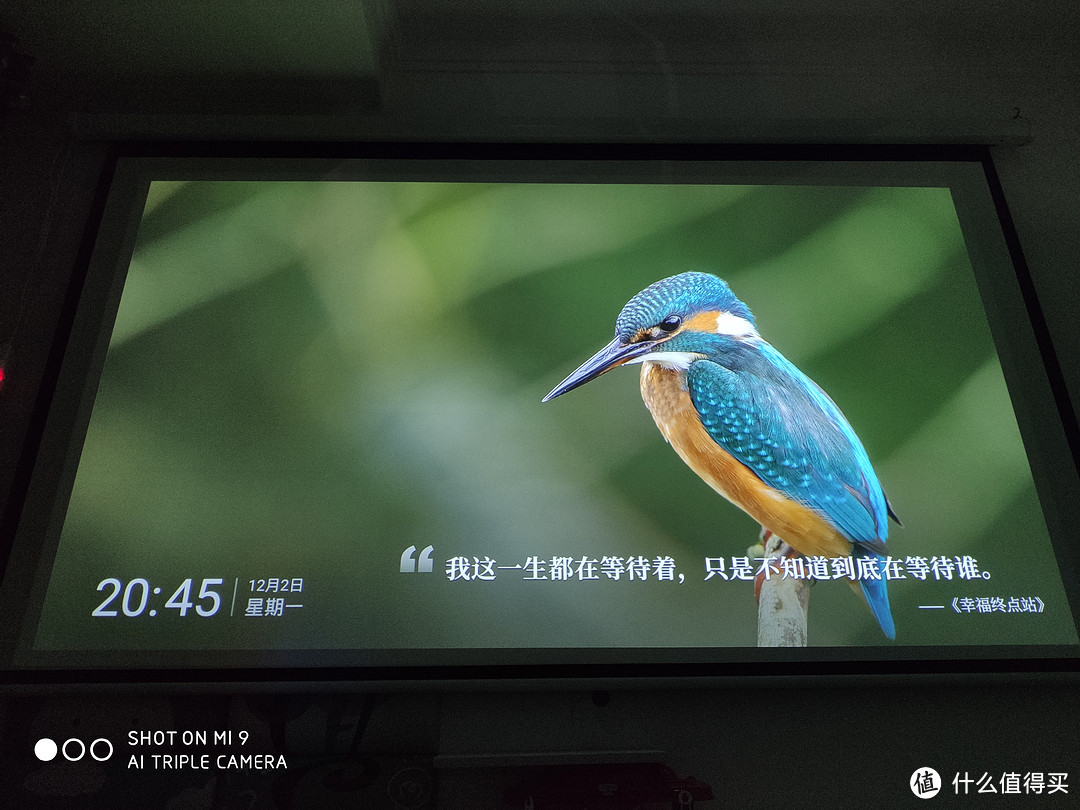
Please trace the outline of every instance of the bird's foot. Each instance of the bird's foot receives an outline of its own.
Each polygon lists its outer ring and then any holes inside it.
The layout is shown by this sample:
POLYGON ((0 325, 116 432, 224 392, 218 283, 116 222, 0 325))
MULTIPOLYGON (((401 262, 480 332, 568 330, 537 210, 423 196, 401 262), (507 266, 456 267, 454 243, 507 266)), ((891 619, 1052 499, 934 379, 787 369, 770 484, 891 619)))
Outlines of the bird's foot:
MULTIPOLYGON (((753 549, 761 549, 761 554, 754 555, 758 557, 779 559, 784 558, 793 558, 800 555, 797 551, 769 530, 763 527, 761 533, 761 543, 753 549)), ((762 569, 754 578, 754 586, 755 600, 760 601, 761 590, 766 580, 766 565, 763 564, 762 569)), ((772 563, 768 563, 770 576, 780 576, 772 563)))

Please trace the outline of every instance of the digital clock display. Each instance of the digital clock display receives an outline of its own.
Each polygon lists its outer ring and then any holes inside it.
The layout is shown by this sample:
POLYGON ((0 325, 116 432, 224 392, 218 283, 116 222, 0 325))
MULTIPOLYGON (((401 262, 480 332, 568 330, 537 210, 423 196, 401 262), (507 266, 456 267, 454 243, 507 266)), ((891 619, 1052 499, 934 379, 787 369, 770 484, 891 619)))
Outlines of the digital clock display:
MULTIPOLYGON (((260 594, 287 594, 293 598, 303 592, 303 578, 276 578, 252 579, 245 582, 246 591, 240 591, 241 581, 238 577, 232 582, 230 602, 222 601, 229 597, 221 590, 225 585, 224 578, 204 578, 198 585, 191 577, 184 580, 161 605, 163 611, 173 610, 180 619, 190 615, 206 618, 222 615, 232 616, 236 615, 239 594, 242 615, 280 615, 286 609, 303 608, 302 602, 286 601, 283 597, 271 596, 271 602, 264 608, 265 599, 260 594)), ((126 582, 114 577, 109 577, 98 583, 97 590, 108 595, 91 612, 91 616, 99 618, 157 616, 159 599, 164 593, 162 586, 152 585, 146 578, 136 577, 126 582)))
MULTIPOLYGON (((92 611, 91 616, 106 618, 122 615, 127 617, 156 616, 158 612, 152 597, 162 595, 162 587, 152 586, 145 578, 135 578, 126 583, 111 577, 100 581, 97 590, 109 593, 104 600, 92 611), (122 610, 115 609, 118 602, 122 610)), ((225 580, 218 578, 203 579, 198 591, 198 604, 192 601, 193 579, 187 578, 164 603, 163 608, 176 610, 178 616, 185 617, 193 607, 195 616, 208 617, 216 615, 222 607, 222 597, 219 589, 225 580)))

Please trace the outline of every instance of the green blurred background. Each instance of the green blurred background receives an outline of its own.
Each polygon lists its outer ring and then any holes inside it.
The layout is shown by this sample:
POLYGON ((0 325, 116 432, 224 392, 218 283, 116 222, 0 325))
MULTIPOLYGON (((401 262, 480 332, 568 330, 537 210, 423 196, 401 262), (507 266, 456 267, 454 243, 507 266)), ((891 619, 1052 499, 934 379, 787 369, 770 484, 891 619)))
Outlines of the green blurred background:
MULTIPOLYGON (((640 400, 636 370, 622 369, 546 405, 542 395, 611 337, 615 316, 631 295, 660 278, 690 269, 716 272, 751 307, 763 335, 830 393, 862 439, 905 528, 891 528, 892 555, 972 555, 990 581, 895 581, 890 590, 899 645, 1068 643, 1076 636, 948 189, 799 186, 178 181, 152 183, 79 469, 37 643, 39 649, 753 646, 757 613, 750 582, 704 582, 704 557, 744 555, 759 527, 698 480, 665 444, 640 400), (686 582, 525 582, 515 571, 500 571, 494 582, 450 582, 443 572, 449 556, 489 556, 504 566, 538 557, 673 556, 686 582), (241 580, 235 617, 181 618, 160 604, 185 577, 241 580), (163 589, 156 617, 90 619, 105 577, 143 577, 163 589), (280 617, 241 617, 250 579, 304 577, 303 607, 280 617), (918 609, 957 596, 1040 596, 1044 614, 959 615, 918 609), (403 548, 435 545, 435 574, 400 574, 403 548)), ((810 592, 811 645, 888 644, 865 607, 843 583, 820 583, 810 592)))

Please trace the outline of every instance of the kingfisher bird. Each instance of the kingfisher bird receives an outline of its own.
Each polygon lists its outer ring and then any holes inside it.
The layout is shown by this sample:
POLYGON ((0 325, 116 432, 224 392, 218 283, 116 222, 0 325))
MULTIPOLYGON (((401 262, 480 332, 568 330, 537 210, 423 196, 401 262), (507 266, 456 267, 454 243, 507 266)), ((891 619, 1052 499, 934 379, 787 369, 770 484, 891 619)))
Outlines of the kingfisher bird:
MULTIPOLYGON (((641 364, 641 395, 662 434, 693 472, 740 509, 803 556, 873 558, 884 559, 889 519, 901 524, 888 501, 863 445, 838 407, 822 389, 759 335, 753 314, 720 277, 703 272, 687 272, 658 281, 631 298, 616 319, 614 339, 563 380, 543 399, 545 403, 621 365, 641 364)), ((885 578, 858 580, 863 594, 886 637, 896 639, 885 578)))

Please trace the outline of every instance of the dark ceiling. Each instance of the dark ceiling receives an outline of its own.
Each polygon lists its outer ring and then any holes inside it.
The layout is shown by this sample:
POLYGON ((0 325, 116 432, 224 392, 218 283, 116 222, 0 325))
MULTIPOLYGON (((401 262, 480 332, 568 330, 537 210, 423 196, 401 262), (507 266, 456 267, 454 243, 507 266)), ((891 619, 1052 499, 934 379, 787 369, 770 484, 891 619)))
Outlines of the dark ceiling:
POLYGON ((62 121, 85 132, 189 135, 213 129, 245 136, 389 134, 404 132, 435 137, 483 132, 499 136, 591 135, 595 137, 784 140, 791 136, 874 140, 889 132, 892 139, 970 140, 975 133, 1000 142, 1018 138, 1014 112, 1075 91, 1080 75, 1080 3, 1009 0, 888 3, 844 0, 801 4, 776 0, 663 4, 638 1, 530 0, 523 2, 381 0, 284 2, 280 0, 188 0, 182 4, 132 0, 9 0, 0 13, 0 29, 18 37, 20 50, 35 57, 28 113, 39 122, 62 121))

